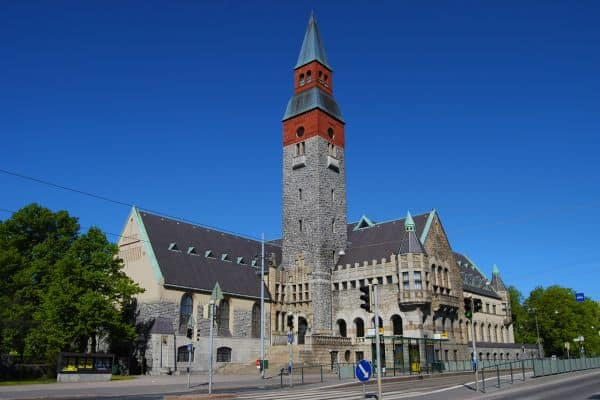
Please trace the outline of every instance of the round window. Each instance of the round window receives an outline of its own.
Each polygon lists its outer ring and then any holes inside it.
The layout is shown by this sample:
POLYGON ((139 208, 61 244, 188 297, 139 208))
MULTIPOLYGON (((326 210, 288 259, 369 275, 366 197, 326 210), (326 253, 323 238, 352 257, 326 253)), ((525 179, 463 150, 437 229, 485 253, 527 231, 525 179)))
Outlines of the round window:
POLYGON ((304 133, 304 129, 301 125, 301 127, 298 127, 296 133, 297 137, 301 138, 302 136, 303 138, 304 133))

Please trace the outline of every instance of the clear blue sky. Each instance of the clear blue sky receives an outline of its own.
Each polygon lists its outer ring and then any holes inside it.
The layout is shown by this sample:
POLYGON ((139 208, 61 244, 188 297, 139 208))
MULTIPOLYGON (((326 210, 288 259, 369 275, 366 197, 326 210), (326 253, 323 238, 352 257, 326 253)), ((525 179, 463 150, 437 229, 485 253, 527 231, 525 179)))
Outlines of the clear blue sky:
MULTIPOLYGON (((465 252, 490 276, 492 263, 497 263, 506 282, 518 286, 526 295, 536 285, 562 284, 600 299, 598 254, 600 215, 599 161, 600 107, 600 3, 591 1, 348 2, 170 1, 3 1, 0 12, 0 167, 222 228, 255 236, 279 237, 281 229, 281 117, 292 90, 292 73, 311 8, 315 11, 334 74, 335 94, 346 120, 348 209, 350 222, 366 214, 377 222, 437 208, 455 250, 465 252)), ((128 208, 0 174, 0 208, 17 209, 33 201, 80 216, 83 226, 97 225, 110 233, 120 233, 128 208)))

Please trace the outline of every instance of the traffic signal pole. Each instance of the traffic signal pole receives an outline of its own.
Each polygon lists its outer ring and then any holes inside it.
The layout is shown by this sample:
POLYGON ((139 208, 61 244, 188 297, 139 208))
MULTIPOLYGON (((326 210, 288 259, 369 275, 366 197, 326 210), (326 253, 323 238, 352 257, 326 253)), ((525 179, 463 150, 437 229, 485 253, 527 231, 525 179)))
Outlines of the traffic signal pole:
POLYGON ((472 342, 473 356, 473 358, 475 366, 474 371, 475 369, 475 375, 476 391, 479 392, 478 368, 479 364, 478 365, 477 349, 476 344, 475 331, 472 317, 474 310, 474 304, 473 299, 471 296, 469 299, 471 307, 471 323, 470 325, 472 342))
POLYGON ((376 345, 377 367, 377 379, 378 395, 378 399, 381 400, 382 398, 381 373, 382 373, 381 360, 380 342, 379 327, 379 318, 378 295, 378 288, 377 284, 373 284, 372 286, 374 293, 373 292, 374 300, 375 323, 376 341, 376 345))

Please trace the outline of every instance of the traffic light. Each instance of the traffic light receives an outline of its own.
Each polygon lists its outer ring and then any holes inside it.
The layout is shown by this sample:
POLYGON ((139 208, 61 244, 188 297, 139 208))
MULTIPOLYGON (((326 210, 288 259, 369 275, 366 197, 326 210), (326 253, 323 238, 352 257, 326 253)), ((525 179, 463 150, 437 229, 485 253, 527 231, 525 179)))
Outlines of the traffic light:
POLYGON ((190 327, 188 327, 186 333, 187 338, 192 339, 193 333, 193 329, 190 327))
POLYGON ((470 298, 464 298, 464 302, 465 316, 467 319, 472 319, 473 316, 472 303, 471 304, 472 299, 470 298))
POLYGON ((359 306, 364 309, 368 312, 370 313, 371 311, 371 304, 370 287, 368 286, 361 286, 359 289, 361 293, 360 298, 361 302, 363 303, 359 306))
POLYGON ((474 304, 474 308, 473 311, 474 313, 481 312, 482 310, 482 303, 481 299, 475 299, 473 300, 474 304))

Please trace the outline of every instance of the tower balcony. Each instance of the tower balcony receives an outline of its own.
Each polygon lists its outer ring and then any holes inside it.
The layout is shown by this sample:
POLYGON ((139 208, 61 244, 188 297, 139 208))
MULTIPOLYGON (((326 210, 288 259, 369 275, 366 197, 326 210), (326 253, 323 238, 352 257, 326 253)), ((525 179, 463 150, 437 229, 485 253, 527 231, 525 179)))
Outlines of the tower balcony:
POLYGON ((292 161, 292 169, 296 169, 301 168, 306 166, 306 155, 298 155, 300 156, 295 156, 292 161))
POLYGON ((340 160, 330 155, 328 155, 327 158, 327 167, 337 172, 339 172, 340 166, 340 160))
POLYGON ((400 306, 415 306, 424 304, 432 302, 431 295, 430 291, 424 290, 403 290, 398 293, 398 301, 400 306))

